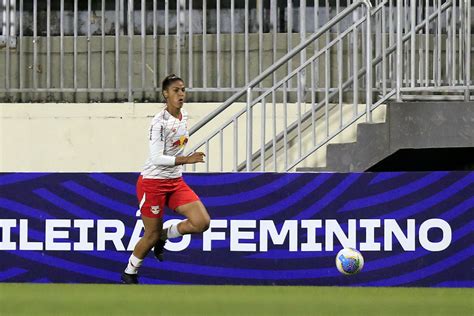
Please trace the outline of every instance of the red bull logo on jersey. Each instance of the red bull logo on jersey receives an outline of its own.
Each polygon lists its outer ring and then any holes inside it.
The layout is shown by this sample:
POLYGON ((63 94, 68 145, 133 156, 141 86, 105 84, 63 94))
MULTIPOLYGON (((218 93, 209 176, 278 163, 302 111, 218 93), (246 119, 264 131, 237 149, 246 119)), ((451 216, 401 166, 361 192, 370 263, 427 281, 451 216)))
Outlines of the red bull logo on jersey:
POLYGON ((181 148, 185 146, 188 141, 188 138, 185 136, 181 136, 178 140, 172 143, 173 148, 174 147, 178 147, 181 148))

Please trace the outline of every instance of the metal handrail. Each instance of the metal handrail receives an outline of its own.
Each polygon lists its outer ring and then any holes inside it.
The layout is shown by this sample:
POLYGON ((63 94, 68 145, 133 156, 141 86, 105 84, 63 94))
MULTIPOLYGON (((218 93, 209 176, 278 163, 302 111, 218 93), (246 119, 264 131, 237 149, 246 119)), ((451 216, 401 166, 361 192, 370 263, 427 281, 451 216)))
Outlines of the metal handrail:
MULTIPOLYGON (((333 46, 341 38, 364 22, 367 18, 363 17, 329 43, 318 52, 298 67, 294 69, 282 79, 271 87, 263 90, 263 93, 248 104, 252 108, 277 89, 282 86, 287 81, 293 77, 317 58, 321 56, 326 50, 333 46)), ((234 115, 228 121, 224 123, 212 133, 208 135, 207 139, 200 142, 195 145, 194 148, 199 148, 204 145, 205 145, 208 140, 218 135, 220 131, 229 126, 232 122, 240 117, 248 111, 247 107, 243 108, 234 115)), ((353 80, 353 75, 347 81, 342 84, 343 89, 347 88, 353 80)), ((366 73, 365 68, 361 68, 357 74, 357 79, 366 73)), ((286 128, 290 131, 296 128, 297 122, 291 124, 286 128)), ((328 93, 328 99, 330 99, 336 95, 337 91, 328 93)), ((301 119, 306 120, 312 113, 304 113, 301 119)), ((325 100, 324 100, 316 105, 316 109, 317 111, 325 100)), ((277 137, 278 141, 283 137, 281 133, 277 137)), ((248 89, 252 89, 248 87, 244 93, 248 93, 248 89)), ((285 87, 287 92, 291 89, 285 87)), ((227 107, 222 109, 223 112, 227 107)), ((372 62, 372 66, 376 65, 372 62)), ((241 95, 235 99, 237 99, 243 95, 241 95)))
POLYGON ((313 34, 303 42, 298 45, 259 75, 239 91, 235 93, 221 105, 196 124, 190 129, 189 134, 192 135, 236 101, 247 93, 247 90, 256 86, 277 69, 287 62, 296 55, 306 48, 322 35, 326 32, 359 6, 361 5, 365 5, 370 13, 371 3, 367 0, 358 0, 338 14, 327 23, 317 32, 313 34))
MULTIPOLYGON (((382 51, 377 50, 376 54, 372 60, 372 46, 370 20, 376 18, 378 14, 386 14, 382 11, 389 0, 384 0, 371 10, 369 5, 368 14, 371 18, 367 20, 366 45, 365 65, 358 69, 354 68, 352 76, 346 81, 339 81, 339 86, 332 88, 326 86, 325 99, 316 104, 312 101, 312 110, 302 114, 298 111, 298 119, 289 125, 285 125, 284 130, 275 135, 275 127, 273 140, 266 141, 264 136, 265 124, 265 119, 262 119, 262 144, 260 149, 253 151, 253 127, 252 108, 261 102, 263 112, 267 98, 271 96, 274 104, 275 93, 283 91, 284 101, 290 88, 287 86, 292 78, 301 74, 307 66, 327 52, 335 42, 340 40, 348 33, 355 31, 358 25, 364 21, 366 17, 356 22, 348 29, 334 39, 323 48, 316 52, 308 59, 302 60, 300 65, 293 71, 289 70, 288 74, 276 84, 274 76, 273 86, 261 90, 261 82, 300 52, 336 24, 362 2, 356 3, 337 15, 322 28, 283 57, 253 80, 219 107, 202 120, 192 129, 192 133, 204 126, 211 120, 240 98, 247 94, 246 107, 241 109, 228 120, 194 148, 199 148, 205 145, 207 152, 213 138, 220 135, 221 141, 221 169, 223 158, 223 150, 222 142, 224 130, 234 123, 234 135, 236 135, 237 121, 243 114, 247 113, 246 158, 238 166, 236 162, 239 158, 234 157, 234 171, 245 169, 249 171, 255 168, 255 163, 259 163, 256 159, 260 157, 260 165, 265 169, 265 161, 272 155, 267 151, 273 148, 273 156, 276 156, 276 146, 279 141, 288 142, 288 134, 298 129, 298 133, 299 151, 298 158, 287 165, 287 149, 285 144, 285 169, 290 170, 363 116, 365 115, 370 123, 372 112, 380 105, 390 99, 400 98, 402 93, 414 92, 426 87, 426 91, 464 91, 466 100, 470 99, 469 93, 474 88, 470 83, 470 75, 469 71, 464 72, 463 78, 464 84, 460 86, 445 86, 440 79, 434 79, 436 87, 428 87, 428 81, 425 86, 415 87, 415 80, 410 77, 410 86, 403 86, 402 79, 410 72, 404 72, 403 67, 411 67, 411 76, 414 76, 414 66, 413 56, 415 36, 421 30, 426 29, 433 20, 440 19, 441 13, 454 14, 447 10, 456 4, 451 0, 439 5, 434 12, 426 12, 423 20, 415 23, 413 7, 411 7, 412 17, 409 30, 404 35, 401 28, 402 2, 398 0, 396 14, 398 19, 396 41, 387 45, 382 41, 382 51), (366 75, 366 109, 361 113, 356 110, 351 120, 343 124, 341 119, 339 128, 330 134, 327 130, 327 135, 321 143, 314 142, 313 147, 306 149, 303 155, 301 151, 301 135, 303 123, 309 119, 318 110, 326 106, 326 114, 327 118, 328 101, 333 99, 338 92, 345 91, 354 80, 354 90, 358 89, 356 82, 360 77, 366 75), (380 69, 377 74, 376 66, 384 68, 389 59, 390 63, 397 62, 398 67, 394 68, 392 76, 387 78, 386 70, 382 70, 380 79, 380 69), (376 73, 379 87, 372 86, 372 70, 376 73), (401 63, 402 54, 411 54, 411 60, 401 63), (411 48, 406 50, 402 45, 411 40, 411 48), (377 93, 377 103, 372 103, 372 93, 377 93), (252 93, 257 91, 261 92, 257 97, 253 98, 252 93), (406 66, 409 61, 411 61, 410 65, 406 66)), ((463 53, 464 65, 469 66, 471 49, 469 49, 470 33, 469 24, 471 12, 463 10, 461 5, 462 21, 468 21, 465 23, 461 22, 461 30, 467 37, 463 53)), ((298 108, 299 110, 302 96, 301 91, 306 91, 305 87, 301 90, 298 80, 298 108)), ((238 145, 235 137, 234 150, 234 156, 238 145)), ((273 157, 275 172, 277 158, 273 157)), ((469 9, 471 1, 468 0, 466 4, 469 9)), ((312 86, 311 92, 319 91, 312 86)), ((305 131, 310 126, 304 123, 305 131)), ((280 142, 277 147, 282 149, 280 142)))

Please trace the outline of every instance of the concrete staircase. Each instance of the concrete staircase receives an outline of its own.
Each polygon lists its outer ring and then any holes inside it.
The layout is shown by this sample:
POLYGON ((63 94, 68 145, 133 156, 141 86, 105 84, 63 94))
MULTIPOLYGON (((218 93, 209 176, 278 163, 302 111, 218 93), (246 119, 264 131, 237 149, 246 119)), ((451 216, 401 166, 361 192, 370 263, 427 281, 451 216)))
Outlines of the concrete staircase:
POLYGON ((297 168, 297 171, 342 172, 360 172, 368 170, 376 164, 400 150, 405 149, 440 148, 474 148, 474 102, 405 102, 388 104, 385 123, 358 123, 356 141, 351 143, 335 143, 327 145, 326 162, 326 167, 312 167, 297 168))

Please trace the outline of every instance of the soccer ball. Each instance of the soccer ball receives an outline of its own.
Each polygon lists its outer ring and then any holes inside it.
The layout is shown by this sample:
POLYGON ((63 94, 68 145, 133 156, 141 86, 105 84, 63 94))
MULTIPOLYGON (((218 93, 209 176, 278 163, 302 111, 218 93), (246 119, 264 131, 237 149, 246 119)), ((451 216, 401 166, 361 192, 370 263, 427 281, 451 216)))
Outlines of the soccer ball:
POLYGON ((336 257, 336 266, 338 270, 342 273, 346 275, 352 275, 357 273, 362 270, 364 263, 364 258, 358 250, 351 248, 344 248, 339 251, 336 257))

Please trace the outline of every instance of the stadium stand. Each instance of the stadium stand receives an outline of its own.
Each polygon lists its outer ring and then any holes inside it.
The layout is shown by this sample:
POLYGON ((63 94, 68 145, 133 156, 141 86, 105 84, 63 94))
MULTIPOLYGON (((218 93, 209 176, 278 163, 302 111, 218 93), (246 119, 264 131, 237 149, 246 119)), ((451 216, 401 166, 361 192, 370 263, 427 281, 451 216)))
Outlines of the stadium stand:
MULTIPOLYGON (((376 0, 370 1, 162 1, 50 1, 2 0, 0 47, 0 99, 4 102, 154 102, 160 101, 160 79, 172 71, 179 74, 188 82, 188 102, 217 102, 222 103, 197 123, 190 132, 200 141, 192 150, 204 150, 216 160, 195 171, 303 171, 345 171, 386 170, 380 162, 404 149, 469 148, 474 147, 473 118, 472 8, 472 1, 440 1, 428 2, 376 0), (408 127, 403 124, 407 119, 420 124, 408 127), (442 136, 436 134, 440 129, 447 133, 442 136), (413 142, 402 142, 404 136, 413 142)), ((472 161, 465 161, 459 168, 472 168, 472 161)), ((387 170, 404 168, 390 164, 387 170)))

